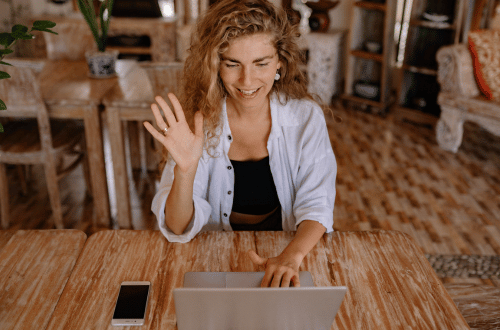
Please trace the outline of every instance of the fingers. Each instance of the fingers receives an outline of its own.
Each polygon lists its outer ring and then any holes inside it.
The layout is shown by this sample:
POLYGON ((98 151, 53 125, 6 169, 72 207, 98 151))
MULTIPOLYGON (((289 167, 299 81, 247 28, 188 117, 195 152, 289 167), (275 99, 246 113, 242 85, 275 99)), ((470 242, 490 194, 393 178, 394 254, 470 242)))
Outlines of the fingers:
POLYGON ((290 287, 290 283, 293 286, 300 286, 300 282, 298 279, 298 275, 293 269, 286 267, 279 267, 273 270, 275 271, 270 270, 269 272, 270 276, 268 277, 265 276, 266 283, 264 283, 264 278, 261 284, 261 287, 290 287), (270 284, 266 284, 268 279, 270 280, 270 284))
POLYGON ((263 279, 261 283, 261 287, 269 287, 274 277, 273 276, 273 271, 267 268, 263 279))
POLYGON ((292 278, 292 282, 294 287, 300 287, 300 281, 298 273, 296 273, 292 278))
POLYGON ((168 93, 167 95, 172 104, 174 108, 175 115, 178 121, 185 121, 185 118, 183 110, 181 105, 176 96, 172 93, 168 93))
MULTIPOLYGON (((162 109, 166 119, 168 126, 172 126, 173 125, 177 122, 176 118, 172 112, 172 111, 165 100, 160 96, 156 96, 155 99, 162 109)), ((155 112, 155 108, 157 108, 157 104, 152 104, 151 107, 153 111, 154 114, 155 112)), ((158 120, 155 113, 155 118, 160 128, 162 129, 165 127, 160 126, 160 124, 158 120)), ((159 115, 159 110, 158 113, 159 115)))
POLYGON ((143 124, 148 131, 153 135, 153 137, 163 144, 164 142, 164 135, 156 130, 149 122, 145 121, 143 124))
POLYGON ((247 253, 253 263, 260 266, 265 266, 265 265, 267 262, 268 258, 263 258, 259 256, 256 252, 252 250, 248 250, 247 253))
POLYGON ((194 116, 195 131, 195 135, 199 137, 203 137, 203 116, 200 111, 197 111, 194 116))
POLYGON ((161 116, 160 111, 157 105, 155 104, 151 104, 151 109, 155 118, 157 125, 160 129, 167 127, 167 125, 164 121, 163 117, 161 116))

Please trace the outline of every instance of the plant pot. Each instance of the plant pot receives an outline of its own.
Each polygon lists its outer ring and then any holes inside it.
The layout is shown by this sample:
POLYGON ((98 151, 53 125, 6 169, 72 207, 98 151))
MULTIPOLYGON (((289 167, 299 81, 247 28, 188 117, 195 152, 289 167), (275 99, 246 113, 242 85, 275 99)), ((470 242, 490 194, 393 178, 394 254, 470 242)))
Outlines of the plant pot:
POLYGON ((108 50, 104 52, 93 51, 84 53, 85 55, 89 69, 89 76, 93 78, 106 78, 115 77, 116 75, 115 67, 119 52, 116 50, 108 50))

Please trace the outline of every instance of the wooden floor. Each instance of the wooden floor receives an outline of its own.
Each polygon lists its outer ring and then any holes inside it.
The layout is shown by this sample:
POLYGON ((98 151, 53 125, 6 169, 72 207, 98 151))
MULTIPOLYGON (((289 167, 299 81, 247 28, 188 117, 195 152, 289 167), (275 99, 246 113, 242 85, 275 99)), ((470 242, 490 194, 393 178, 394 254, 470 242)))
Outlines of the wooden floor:
MULTIPOLYGON (((343 231, 356 230, 398 230, 411 235, 428 256, 437 272, 440 266, 443 270, 441 276, 445 283, 473 283, 500 286, 500 281, 494 268, 500 263, 496 256, 500 255, 500 139, 471 124, 465 124, 464 142, 456 154, 441 150, 435 140, 435 133, 429 128, 396 122, 374 115, 358 111, 338 109, 334 112, 343 119, 341 123, 328 119, 328 126, 334 151, 338 161, 337 194, 334 215, 334 229, 343 231), (470 264, 459 266, 468 269, 463 272, 446 273, 446 268, 457 268, 447 256, 455 257, 465 255, 476 257, 470 264), (489 273, 474 274, 474 267, 483 267, 487 263, 489 273)), ((50 205, 41 167, 32 166, 28 194, 23 196, 15 168, 11 167, 8 172, 12 220, 11 229, 52 228, 50 205)), ((90 234, 99 229, 92 226, 92 199, 87 196, 81 168, 61 181, 62 196, 65 227, 81 229, 90 234)), ((144 178, 135 170, 132 195, 133 224, 136 229, 157 229, 156 220, 150 209, 155 187, 155 172, 144 178)))

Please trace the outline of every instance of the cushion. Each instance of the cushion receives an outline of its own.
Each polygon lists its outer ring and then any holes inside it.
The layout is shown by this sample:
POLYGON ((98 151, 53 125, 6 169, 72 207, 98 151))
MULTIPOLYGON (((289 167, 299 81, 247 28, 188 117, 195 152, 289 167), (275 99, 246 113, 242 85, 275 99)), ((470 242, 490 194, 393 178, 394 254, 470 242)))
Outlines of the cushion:
POLYGON ((500 102, 500 31, 496 30, 479 30, 469 33, 469 47, 473 60, 475 77, 479 87, 487 99, 500 102))

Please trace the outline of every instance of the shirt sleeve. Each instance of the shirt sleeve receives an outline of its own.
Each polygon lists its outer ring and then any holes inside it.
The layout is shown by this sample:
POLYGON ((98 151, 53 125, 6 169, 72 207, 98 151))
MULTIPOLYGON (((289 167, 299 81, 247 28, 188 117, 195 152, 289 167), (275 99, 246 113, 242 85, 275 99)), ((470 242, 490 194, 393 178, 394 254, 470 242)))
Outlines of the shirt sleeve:
POLYGON ((165 223, 165 207, 167 198, 173 185, 175 161, 169 156, 161 177, 159 188, 153 199, 152 206, 152 210, 157 218, 160 230, 169 242, 173 242, 184 243, 188 242, 197 235, 208 221, 211 213, 211 207, 206 198, 208 181, 207 164, 201 158, 198 166, 193 188, 194 215, 185 231, 181 235, 177 235, 168 228, 165 223))
POLYGON ((336 192, 335 185, 337 170, 337 164, 330 141, 323 113, 318 109, 314 109, 305 126, 302 137, 302 149, 300 153, 300 160, 295 183, 296 185, 296 195, 293 210, 297 227, 303 220, 314 220, 320 222, 326 229, 327 233, 333 231, 333 212, 336 192))

